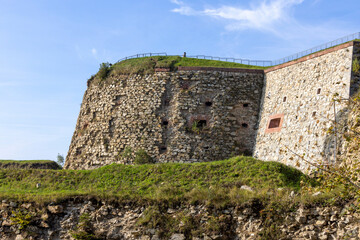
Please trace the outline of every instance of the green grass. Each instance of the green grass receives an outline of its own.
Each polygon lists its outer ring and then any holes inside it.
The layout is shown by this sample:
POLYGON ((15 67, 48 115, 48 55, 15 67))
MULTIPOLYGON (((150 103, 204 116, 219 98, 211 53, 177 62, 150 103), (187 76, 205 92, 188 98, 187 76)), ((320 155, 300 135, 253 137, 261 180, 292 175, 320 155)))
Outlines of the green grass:
POLYGON ((221 61, 191 58, 185 58, 177 56, 156 56, 152 57, 148 57, 140 58, 125 60, 115 64, 111 67, 111 71, 116 74, 136 73, 140 73, 145 74, 153 73, 155 68, 169 68, 175 70, 179 66, 187 66, 210 67, 232 68, 255 69, 266 69, 266 67, 262 67, 237 63, 221 61))
POLYGON ((307 178, 300 171, 277 162, 264 162, 248 157, 236 157, 228 160, 205 163, 183 164, 170 163, 166 164, 124 165, 114 164, 93 170, 40 170, 0 169, 0 198, 41 202, 56 201, 74 196, 84 196, 97 197, 119 201, 129 201, 146 203, 161 202, 177 203, 182 202, 199 202, 215 204, 234 204, 239 201, 253 197, 259 193, 267 193, 281 187, 291 191, 296 191, 300 189, 300 180, 307 178), (247 185, 256 189, 256 193, 251 193, 240 189, 241 185, 247 185), (37 183, 41 184, 41 188, 36 188, 37 183))
POLYGON ((50 160, 0 160, 0 164, 6 164, 11 163, 18 164, 22 164, 39 163, 51 163, 54 161, 50 160))

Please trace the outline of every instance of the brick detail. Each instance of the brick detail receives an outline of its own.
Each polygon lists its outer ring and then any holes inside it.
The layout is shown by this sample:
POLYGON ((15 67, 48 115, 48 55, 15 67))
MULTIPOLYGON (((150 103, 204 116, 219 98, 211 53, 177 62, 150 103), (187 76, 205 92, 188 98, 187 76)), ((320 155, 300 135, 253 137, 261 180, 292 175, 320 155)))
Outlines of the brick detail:
POLYGON ((195 67, 179 66, 178 69, 178 71, 209 71, 213 72, 216 71, 227 72, 231 72, 250 73, 257 73, 264 74, 264 70, 258 69, 251 69, 233 68, 226 68, 208 67, 195 67))
POLYGON ((281 131, 284 118, 284 114, 278 114, 270 116, 268 121, 267 126, 265 130, 265 133, 270 133, 279 132, 281 131), (278 127, 274 128, 270 128, 269 129, 270 125, 271 120, 275 119, 279 118, 280 118, 280 122, 278 127))
POLYGON ((155 72, 170 72, 170 68, 155 68, 155 72))

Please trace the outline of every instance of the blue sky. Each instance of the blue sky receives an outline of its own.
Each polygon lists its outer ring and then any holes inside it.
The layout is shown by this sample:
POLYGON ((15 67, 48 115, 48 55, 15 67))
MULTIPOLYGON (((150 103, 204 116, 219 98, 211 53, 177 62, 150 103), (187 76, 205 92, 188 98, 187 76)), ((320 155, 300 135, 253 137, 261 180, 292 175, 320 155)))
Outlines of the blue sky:
POLYGON ((356 32, 360 31, 360 4, 358 0, 255 0, 251 1, 219 0, 123 0, 119 1, 71 0, 0 0, 0 159, 56 159, 57 153, 66 155, 76 123, 87 79, 98 70, 100 62, 115 62, 120 58, 138 53, 151 52, 166 52, 170 54, 181 54, 185 51, 190 55, 202 54, 216 56, 271 60, 277 59, 356 32))

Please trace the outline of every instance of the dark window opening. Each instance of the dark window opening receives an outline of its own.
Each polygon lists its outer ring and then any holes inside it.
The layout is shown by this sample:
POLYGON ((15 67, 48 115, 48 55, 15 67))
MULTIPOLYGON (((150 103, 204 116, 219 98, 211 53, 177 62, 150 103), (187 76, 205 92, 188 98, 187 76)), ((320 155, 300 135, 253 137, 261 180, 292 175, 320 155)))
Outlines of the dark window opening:
POLYGON ((286 102, 287 98, 288 97, 284 97, 283 100, 283 102, 286 102))
POLYGON ((163 120, 162 124, 165 126, 166 126, 170 123, 166 120, 163 120))
POLYGON ((211 147, 208 146, 205 146, 204 149, 207 150, 211 147))
POLYGON ((207 121, 205 120, 201 120, 197 121, 197 124, 196 124, 199 129, 201 129, 207 126, 207 121))
POLYGON ((321 89, 320 87, 317 91, 317 94, 320 94, 321 93, 321 89))
POLYGON ((206 103, 205 101, 205 105, 208 107, 211 107, 212 106, 212 102, 208 101, 206 103))
POLYGON ((170 106, 170 100, 169 99, 165 99, 164 102, 164 106, 170 106))
POLYGON ((278 128, 280 126, 281 118, 274 118, 276 119, 271 119, 269 125, 268 129, 269 127, 269 129, 274 128, 278 128))
POLYGON ((79 155, 82 153, 81 149, 76 149, 76 153, 74 154, 79 155))
POLYGON ((167 147, 165 146, 161 146, 160 149, 160 153, 165 153, 167 151, 167 147))
POLYGON ((250 105, 248 103, 244 103, 243 106, 244 107, 248 107, 250 105))
POLYGON ((316 116, 316 112, 313 112, 312 115, 314 118, 316 116))
POLYGON ((248 128, 248 124, 246 123, 242 123, 242 127, 244 128, 248 128))

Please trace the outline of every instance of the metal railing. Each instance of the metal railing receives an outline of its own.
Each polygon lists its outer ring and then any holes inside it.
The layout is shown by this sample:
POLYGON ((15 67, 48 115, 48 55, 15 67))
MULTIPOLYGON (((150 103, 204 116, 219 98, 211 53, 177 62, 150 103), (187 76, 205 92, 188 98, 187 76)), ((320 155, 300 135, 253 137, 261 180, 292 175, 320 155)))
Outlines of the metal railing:
POLYGON ((139 58, 145 57, 158 56, 168 56, 166 52, 161 52, 163 53, 148 53, 136 54, 131 56, 125 57, 117 61, 119 62, 130 59, 139 58))
POLYGON ((230 62, 239 63, 246 65, 251 65, 267 67, 268 66, 272 66, 272 61, 262 60, 253 60, 237 58, 225 57, 217 57, 201 55, 197 55, 193 56, 188 56, 186 57, 193 58, 201 59, 214 60, 230 62))
POLYGON ((360 39, 360 32, 358 32, 335 40, 318 46, 312 48, 280 59, 272 61, 273 66, 281 64, 298 59, 299 58, 321 51, 347 42, 357 39, 360 39))
MULTIPOLYGON (((201 55, 187 56, 188 58, 192 58, 223 61, 229 62, 240 63, 245 65, 249 65, 267 67, 274 66, 295 60, 300 58, 320 51, 329 48, 357 39, 360 39, 360 32, 359 32, 335 40, 315 47, 280 59, 271 61, 269 60, 253 60, 237 58, 227 57, 218 57, 201 55)), ((136 58, 156 56, 183 56, 181 55, 169 55, 165 52, 160 53, 146 53, 138 54, 130 56, 123 58, 118 61, 119 62, 130 59, 136 58)))

